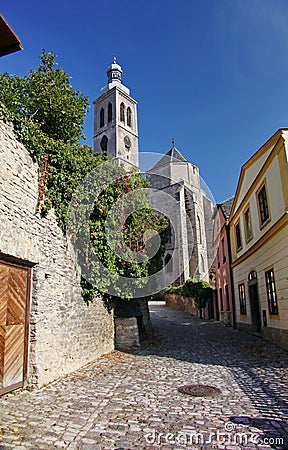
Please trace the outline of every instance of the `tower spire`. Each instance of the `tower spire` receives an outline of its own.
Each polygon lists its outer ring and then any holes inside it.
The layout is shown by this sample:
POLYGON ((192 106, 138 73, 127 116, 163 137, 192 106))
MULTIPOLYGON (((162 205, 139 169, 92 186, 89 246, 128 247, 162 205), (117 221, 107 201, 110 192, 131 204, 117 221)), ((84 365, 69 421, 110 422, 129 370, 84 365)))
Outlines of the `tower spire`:
POLYGON ((94 102, 94 148, 96 152, 106 152, 108 156, 111 156, 117 159, 117 164, 121 162, 126 165, 138 167, 138 137, 137 114, 137 101, 130 96, 130 91, 122 82, 122 69, 115 57, 112 53, 112 61, 107 70, 108 82, 106 86, 101 89, 101 95, 94 102))
POLYGON ((107 70, 108 84, 104 87, 101 90, 101 94, 103 94, 116 86, 117 87, 123 91, 130 95, 130 91, 127 87, 123 85, 122 80, 122 76, 123 72, 121 67, 117 62, 117 60, 116 55, 114 55, 112 64, 110 64, 107 70))

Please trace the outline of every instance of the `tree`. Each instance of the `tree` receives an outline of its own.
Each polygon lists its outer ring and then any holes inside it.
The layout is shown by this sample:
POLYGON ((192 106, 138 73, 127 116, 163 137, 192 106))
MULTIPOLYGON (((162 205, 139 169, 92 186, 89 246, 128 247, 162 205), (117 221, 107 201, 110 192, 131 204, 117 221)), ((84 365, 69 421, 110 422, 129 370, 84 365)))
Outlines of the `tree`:
POLYGON ((200 317, 202 320, 203 314, 203 309, 205 309, 209 299, 213 298, 213 289, 209 283, 203 280, 198 281, 197 279, 189 279, 182 285, 174 287, 169 285, 164 291, 168 294, 179 294, 184 296, 193 298, 200 317))
MULTIPOLYGON (((87 174, 103 163, 110 164, 111 173, 122 171, 120 179, 116 182, 111 182, 94 201, 94 207, 88 221, 81 221, 80 215, 76 233, 86 226, 92 245, 92 252, 96 252, 100 261, 109 270, 110 278, 97 280, 99 284, 92 284, 82 277, 83 296, 88 301, 95 296, 107 291, 107 286, 117 286, 117 278, 122 277, 139 279, 139 285, 145 282, 145 277, 157 270, 160 265, 167 225, 167 221, 154 212, 146 196, 138 193, 146 186, 146 182, 139 173, 128 174, 122 169, 117 168, 112 162, 108 163, 108 157, 95 153, 93 149, 86 145, 80 145, 78 141, 81 137, 88 100, 84 94, 74 90, 70 82, 70 77, 60 68, 56 68, 55 53, 42 51, 38 69, 29 71, 27 76, 21 77, 5 73, 0 76, 0 119, 12 122, 16 136, 24 145, 39 165, 39 196, 35 213, 45 214, 53 207, 58 221, 64 233, 66 232, 67 213, 75 191, 87 174), (123 220, 122 227, 112 227, 113 238, 129 252, 141 254, 140 262, 132 256, 122 257, 111 246, 105 226, 109 211, 115 203, 123 197, 125 201, 118 211, 123 220), (162 236, 162 245, 157 254, 149 259, 149 247, 154 238, 144 240, 143 235, 152 228, 157 229, 162 236), (133 212, 128 214, 128 208, 132 208, 133 212)), ((117 297, 131 298, 128 281, 122 289, 116 288, 117 297)), ((107 174, 104 169, 100 176, 107 183, 107 174)))
POLYGON ((205 281, 201 280, 199 282, 195 283, 195 285, 194 298, 197 309, 198 310, 200 314, 200 318, 202 319, 203 315, 203 309, 205 309, 207 302, 210 298, 213 298, 213 290, 209 283, 205 281))
POLYGON ((61 140, 65 142, 75 143, 82 137, 82 133, 85 116, 88 106, 88 97, 72 88, 70 81, 71 77, 61 68, 56 68, 57 64, 55 61, 56 54, 43 50, 40 59, 40 66, 35 70, 30 70, 27 76, 21 77, 5 73, 0 75, 0 102, 5 105, 8 110, 13 113, 15 117, 37 124, 42 132, 46 135, 56 140, 61 140))

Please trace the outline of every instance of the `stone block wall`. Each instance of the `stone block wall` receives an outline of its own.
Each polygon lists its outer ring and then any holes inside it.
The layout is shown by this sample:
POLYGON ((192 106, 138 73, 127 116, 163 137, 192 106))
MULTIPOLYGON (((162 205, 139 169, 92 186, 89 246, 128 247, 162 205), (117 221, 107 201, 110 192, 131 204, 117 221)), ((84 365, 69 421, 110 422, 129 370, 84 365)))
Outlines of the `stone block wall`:
POLYGON ((38 196, 38 166, 34 163, 25 147, 16 140, 11 127, 0 121, 0 252, 13 257, 28 261, 34 264, 32 277, 31 296, 30 326, 29 330, 28 379, 29 384, 43 384, 79 368, 89 362, 114 348, 114 325, 113 314, 106 310, 101 299, 96 299, 87 306, 81 296, 80 275, 73 252, 57 223, 55 212, 51 211, 45 219, 35 212, 38 196))
POLYGON ((139 348, 140 346, 138 325, 136 317, 123 318, 115 318, 115 348, 119 350, 130 351, 128 350, 139 348))
MULTIPOLYGON (((176 294, 164 294, 164 298, 167 306, 173 309, 179 310, 187 313, 197 317, 198 316, 198 312, 193 299, 194 298, 186 297, 176 294)), ((203 317, 205 317, 205 311, 203 311, 203 317)))

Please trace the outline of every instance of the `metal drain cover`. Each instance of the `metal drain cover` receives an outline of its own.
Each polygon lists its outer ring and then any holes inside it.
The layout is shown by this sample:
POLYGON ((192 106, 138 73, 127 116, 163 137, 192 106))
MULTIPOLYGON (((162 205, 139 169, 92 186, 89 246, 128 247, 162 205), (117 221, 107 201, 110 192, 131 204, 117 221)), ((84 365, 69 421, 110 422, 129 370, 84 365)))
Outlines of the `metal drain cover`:
POLYGON ((192 385, 188 385, 180 386, 178 389, 179 392, 185 394, 190 395, 196 397, 211 397, 219 395, 221 393, 220 389, 216 388, 215 387, 201 384, 194 384, 192 385))

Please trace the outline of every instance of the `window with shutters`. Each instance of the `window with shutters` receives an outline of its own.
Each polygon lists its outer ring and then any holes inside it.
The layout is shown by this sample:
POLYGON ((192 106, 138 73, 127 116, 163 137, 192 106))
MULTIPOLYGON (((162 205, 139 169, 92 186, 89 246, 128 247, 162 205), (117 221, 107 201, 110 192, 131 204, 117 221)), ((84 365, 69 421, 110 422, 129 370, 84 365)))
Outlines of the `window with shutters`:
POLYGON ((269 222, 270 218, 269 206, 267 189, 265 181, 264 183, 257 192, 257 201, 259 218, 260 224, 260 228, 262 228, 269 222))
POLYGON ((246 243, 248 243, 252 238, 253 237, 252 233, 252 229, 251 216, 250 209, 248 206, 244 213, 244 223, 245 233, 246 243))
POLYGON ((242 283, 238 285, 238 290, 240 309, 240 314, 243 315, 247 315, 246 295, 245 291, 245 287, 244 283, 242 283))
POLYGON ((241 234, 240 221, 238 221, 238 222, 235 226, 235 232, 236 246, 236 250, 239 251, 242 247, 242 238, 241 234))
POLYGON ((275 278, 273 267, 265 272, 266 287, 267 295, 269 310, 270 315, 278 315, 278 307, 276 291, 275 278))

